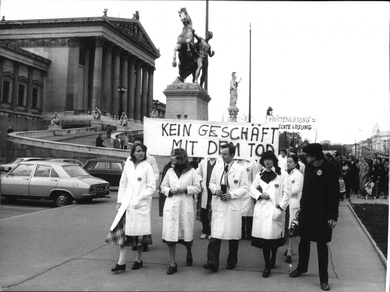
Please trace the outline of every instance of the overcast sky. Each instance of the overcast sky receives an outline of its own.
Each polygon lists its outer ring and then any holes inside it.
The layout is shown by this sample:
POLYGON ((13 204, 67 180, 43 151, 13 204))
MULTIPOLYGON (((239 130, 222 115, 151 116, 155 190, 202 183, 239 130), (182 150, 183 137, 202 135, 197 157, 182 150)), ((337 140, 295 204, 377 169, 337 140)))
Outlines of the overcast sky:
MULTIPOLYGON (((248 115, 249 101, 249 29, 251 23, 252 57, 251 91, 252 101, 252 122, 263 123, 267 107, 271 106, 274 110, 273 115, 310 116, 319 120, 317 141, 330 140, 334 143, 350 143, 371 137, 373 127, 377 122, 382 131, 389 131, 389 2, 353 2, 349 1, 321 2, 275 2, 209 1, 209 29, 215 36, 209 42, 216 55, 209 59, 209 93, 212 99, 209 105, 209 119, 215 121, 228 120, 229 86, 233 70, 242 79, 238 92, 239 122, 248 115)), ((200 1, 62 0, 1 0, 1 17, 5 16, 6 20, 48 18, 102 16, 104 8, 108 8, 108 17, 132 18, 135 11, 139 11, 141 23, 156 47, 160 49, 161 57, 157 59, 154 83, 154 98, 165 102, 164 90, 178 76, 178 69, 172 67, 173 49, 182 27, 178 14, 180 7, 186 7, 197 33, 205 37, 206 1, 200 1)), ((315 136, 302 135, 314 142, 315 136)))

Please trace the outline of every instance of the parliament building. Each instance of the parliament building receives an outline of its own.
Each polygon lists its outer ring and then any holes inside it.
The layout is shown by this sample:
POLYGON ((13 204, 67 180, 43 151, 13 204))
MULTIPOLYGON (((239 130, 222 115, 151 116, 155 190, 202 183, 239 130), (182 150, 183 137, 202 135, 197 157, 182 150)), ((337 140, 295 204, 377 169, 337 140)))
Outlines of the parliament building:
POLYGON ((20 20, 0 20, 0 135, 2 148, 8 131, 38 130, 47 129, 51 117, 55 111, 63 116, 90 115, 98 107, 104 115, 115 119, 124 111, 127 115, 130 123, 142 123, 143 117, 149 116, 153 109, 153 79, 156 59, 161 55, 139 21, 138 12, 132 19, 107 17, 106 14, 100 17, 20 20))

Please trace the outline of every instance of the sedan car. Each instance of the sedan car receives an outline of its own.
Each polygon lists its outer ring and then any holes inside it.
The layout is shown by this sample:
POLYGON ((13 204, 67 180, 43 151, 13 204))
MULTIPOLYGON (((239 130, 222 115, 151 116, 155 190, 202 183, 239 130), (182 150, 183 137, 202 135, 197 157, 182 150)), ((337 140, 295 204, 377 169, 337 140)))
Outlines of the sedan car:
POLYGON ((49 159, 49 161, 66 162, 78 165, 79 166, 83 166, 83 163, 80 161, 76 159, 66 158, 57 158, 55 159, 49 159))
POLYGON ((125 163, 125 161, 120 159, 91 159, 86 162, 83 167, 87 172, 93 176, 98 177, 107 181, 110 183, 110 186, 119 186, 119 182, 122 174, 125 163))
POLYGON ((105 198, 109 193, 109 182, 92 176, 79 166, 69 163, 46 161, 32 161, 30 162, 23 162, 19 164, 12 170, 3 176, 1 180, 1 195, 11 200, 17 198, 40 199, 45 199, 52 200, 55 206, 63 206, 71 204, 75 200, 78 202, 89 202, 96 198, 105 198))
POLYGON ((7 172, 11 170, 20 163, 22 162, 31 161, 44 160, 44 158, 36 157, 22 157, 24 158, 19 158, 12 162, 7 164, 4 164, 0 165, 0 172, 7 172))

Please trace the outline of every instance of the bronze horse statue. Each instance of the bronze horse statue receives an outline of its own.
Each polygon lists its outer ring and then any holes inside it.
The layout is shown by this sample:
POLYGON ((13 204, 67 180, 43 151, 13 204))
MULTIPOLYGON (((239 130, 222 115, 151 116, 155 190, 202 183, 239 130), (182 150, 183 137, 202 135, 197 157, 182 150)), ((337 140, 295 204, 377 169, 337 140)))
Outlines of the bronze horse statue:
POLYGON ((196 60, 198 55, 195 50, 194 37, 194 32, 192 26, 192 21, 185 8, 181 8, 178 12, 181 20, 183 24, 183 28, 181 33, 177 39, 177 43, 174 49, 173 64, 172 62, 173 67, 177 67, 176 56, 176 52, 178 52, 179 62, 179 77, 176 79, 179 81, 184 82, 187 77, 192 74, 193 76, 193 83, 195 80, 195 75, 197 68, 197 64, 196 60))

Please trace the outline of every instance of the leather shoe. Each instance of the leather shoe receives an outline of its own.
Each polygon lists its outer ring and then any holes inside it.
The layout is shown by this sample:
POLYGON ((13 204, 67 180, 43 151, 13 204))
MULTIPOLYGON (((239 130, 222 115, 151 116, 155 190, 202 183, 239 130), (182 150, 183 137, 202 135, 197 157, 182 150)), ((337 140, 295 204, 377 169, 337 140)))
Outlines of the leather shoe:
POLYGON ((186 260, 186 266, 192 266, 193 264, 193 260, 192 255, 191 257, 187 257, 186 260))
POLYGON ((328 283, 321 283, 320 286, 321 284, 321 289, 325 291, 329 291, 330 289, 330 287, 328 283))
POLYGON ((264 278, 268 278, 270 276, 271 272, 271 270, 269 269, 265 269, 262 274, 263 279, 264 278))
POLYGON ((232 270, 237 266, 235 265, 231 264, 233 265, 227 265, 227 267, 226 268, 230 270, 232 270))
POLYGON ((116 264, 114 268, 111 269, 111 272, 115 272, 124 271, 126 270, 126 264, 121 265, 117 264, 116 264))
POLYGON ((297 269, 294 270, 288 275, 293 278, 298 277, 303 273, 297 269))
POLYGON ((285 262, 288 263, 292 263, 292 259, 291 255, 287 255, 286 258, 285 262))
POLYGON ((132 267, 132 270, 136 270, 142 267, 143 266, 143 262, 141 259, 141 262, 135 261, 132 267))
POLYGON ((177 265, 175 262, 175 266, 170 266, 168 270, 167 269, 167 274, 170 275, 175 274, 173 273, 177 272, 177 265))
POLYGON ((218 271, 218 267, 217 269, 214 265, 207 263, 203 265, 203 268, 209 270, 211 270, 212 272, 216 272, 218 271))

